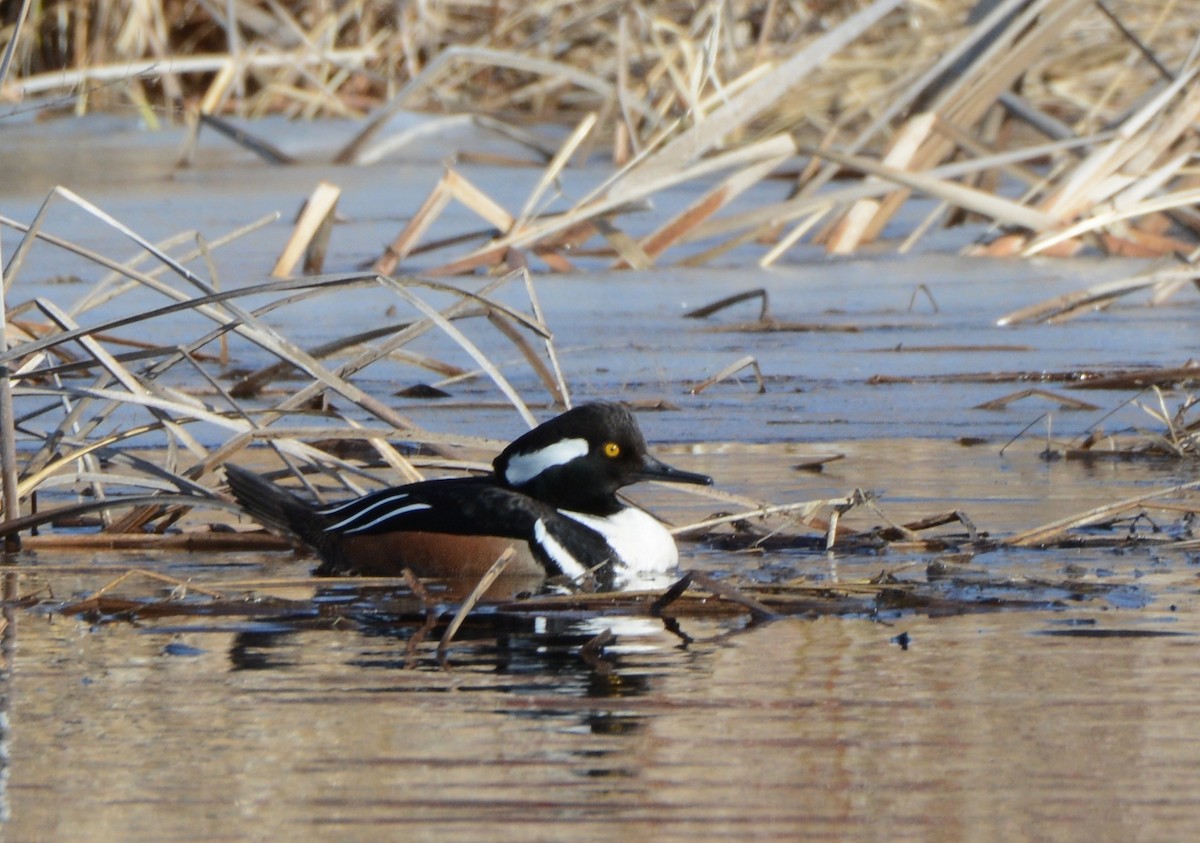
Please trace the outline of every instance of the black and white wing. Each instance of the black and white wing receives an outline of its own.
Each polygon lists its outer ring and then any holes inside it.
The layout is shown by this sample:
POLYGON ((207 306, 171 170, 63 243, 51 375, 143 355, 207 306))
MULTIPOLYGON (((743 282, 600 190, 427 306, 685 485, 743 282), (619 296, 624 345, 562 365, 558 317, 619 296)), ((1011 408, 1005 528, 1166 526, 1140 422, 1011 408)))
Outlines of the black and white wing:
POLYGON ((611 585, 614 551, 601 533, 564 515, 548 505, 485 478, 459 478, 429 481, 387 489, 346 501, 316 507, 250 471, 228 464, 225 469, 232 492, 249 514, 269 528, 298 537, 317 550, 327 560, 337 558, 342 537, 411 532, 488 536, 524 540, 549 575, 579 579, 590 573, 604 586, 611 585))
POLYGON ((606 572, 616 554, 601 533, 578 521, 568 518, 549 505, 484 478, 458 478, 422 482, 384 490, 354 499, 316 508, 325 534, 356 536, 408 531, 489 536, 524 540, 551 576, 563 575, 575 579, 590 573, 603 583, 612 576, 606 572))

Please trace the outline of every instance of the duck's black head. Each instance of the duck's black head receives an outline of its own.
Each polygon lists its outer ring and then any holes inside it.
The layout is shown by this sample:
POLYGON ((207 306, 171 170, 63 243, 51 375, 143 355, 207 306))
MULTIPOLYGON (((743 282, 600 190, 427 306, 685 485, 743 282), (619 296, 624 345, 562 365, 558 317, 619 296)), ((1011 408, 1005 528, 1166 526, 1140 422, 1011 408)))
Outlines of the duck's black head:
POLYGON ((623 404, 605 402, 580 405, 524 434, 509 445, 493 462, 496 475, 506 485, 558 508, 600 515, 610 515, 621 507, 615 496, 616 490, 639 481, 653 479, 676 482, 709 485, 713 480, 704 475, 677 470, 651 456, 633 414, 623 404))

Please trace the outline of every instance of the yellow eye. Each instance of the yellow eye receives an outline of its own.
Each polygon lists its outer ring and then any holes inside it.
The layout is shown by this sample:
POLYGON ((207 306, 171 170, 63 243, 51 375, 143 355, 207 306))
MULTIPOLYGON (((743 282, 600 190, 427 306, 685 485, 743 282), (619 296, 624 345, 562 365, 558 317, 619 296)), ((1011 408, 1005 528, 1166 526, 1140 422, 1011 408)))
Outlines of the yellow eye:
POLYGON ((612 458, 616 458, 621 452, 620 446, 617 443, 609 442, 604 445, 604 452, 607 457, 612 458))

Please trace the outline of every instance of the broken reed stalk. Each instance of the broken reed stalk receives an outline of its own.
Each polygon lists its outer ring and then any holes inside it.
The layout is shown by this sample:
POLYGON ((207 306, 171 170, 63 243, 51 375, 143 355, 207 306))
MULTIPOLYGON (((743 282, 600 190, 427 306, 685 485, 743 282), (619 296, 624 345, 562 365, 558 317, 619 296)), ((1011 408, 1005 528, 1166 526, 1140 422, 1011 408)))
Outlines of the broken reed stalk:
MULTIPOLYGON (((531 427, 535 422, 525 403, 485 353, 450 321, 474 308, 494 319, 508 339, 516 344, 557 402, 566 404, 566 390, 528 273, 525 285, 535 314, 531 316, 488 297, 514 275, 490 280, 480 292, 464 292, 452 286, 422 279, 381 277, 373 273, 276 282, 221 292, 88 201, 64 189, 53 190, 34 224, 26 227, 19 259, 38 236, 79 253, 83 251, 44 235, 39 228, 53 198, 64 198, 136 242, 147 254, 199 292, 184 290, 125 264, 97 255, 97 262, 134 283, 167 297, 174 303, 93 325, 80 325, 68 312, 46 299, 33 302, 53 327, 8 350, 0 348, 0 362, 22 381, 21 396, 61 398, 67 410, 58 425, 45 431, 42 449, 27 462, 24 481, 16 480, 16 459, 4 459, 16 492, 7 498, 16 501, 77 460, 93 460, 96 454, 154 432, 167 432, 167 464, 157 467, 121 449, 112 459, 159 478, 142 482, 130 474, 121 477, 92 466, 74 477, 93 484, 98 497, 104 497, 99 483, 111 476, 115 482, 206 495, 208 490, 194 481, 312 398, 331 388, 390 426, 389 434, 431 443, 440 438, 420 430, 383 403, 360 391, 348 378, 376 361, 402 354, 401 347, 430 329, 439 328, 452 338, 490 375, 531 427), (425 318, 381 331, 380 341, 334 371, 261 321, 274 309, 354 287, 389 288, 425 318), (248 413, 205 367, 204 346, 236 333, 272 352, 282 364, 310 374, 314 382, 262 412, 248 413), (135 357, 114 355, 105 348, 122 329, 152 324, 156 318, 187 311, 210 319, 216 327, 188 342, 163 348, 146 347, 135 357), (183 360, 196 369, 221 397, 214 405, 163 384, 162 376, 183 360), (69 365, 79 369, 96 369, 100 374, 91 386, 51 382, 67 369, 45 363, 68 343, 80 346, 85 354, 69 365), (137 407, 154 417, 148 425, 122 423, 119 432, 97 437, 96 431, 121 408, 137 407), (227 432, 229 438, 210 451, 188 432, 188 426, 199 421, 227 432), (451 304, 439 312, 414 291, 421 288, 455 296, 451 304), (545 367, 523 335, 524 330, 545 341, 553 371, 545 367), (282 296, 252 311, 239 306, 238 298, 272 292, 282 296), (177 442, 193 456, 191 467, 181 465, 177 442), (137 371, 127 364, 149 360, 137 371)), ((366 441, 408 481, 422 476, 382 435, 357 433, 354 419, 343 419, 351 436, 366 441)), ((347 468, 347 463, 292 437, 266 436, 276 450, 306 462, 347 468)), ((144 509, 119 521, 117 529, 139 529, 151 512, 136 495, 125 500, 144 509)), ((344 439, 332 428, 318 438, 344 439)), ((11 426, 15 414, 6 411, 4 423, 11 426)), ((91 293, 82 300, 90 304, 100 300, 91 293)), ((106 515, 109 507, 103 502, 96 510, 106 515)), ((357 344, 372 338, 360 335, 353 338, 357 344)), ((21 520, 7 515, 9 526, 21 520)), ((46 414, 43 407, 29 418, 46 414)))
POLYGON ((712 376, 700 383, 688 388, 688 394, 697 395, 715 384, 732 376, 746 368, 752 368, 758 387, 758 394, 766 393, 765 382, 761 369, 756 359, 752 356, 747 355, 728 365, 712 376))
POLYGON ((1145 290, 1158 288, 1182 282, 1194 282, 1200 278, 1200 267, 1173 268, 1151 267, 1146 271, 1133 276, 1099 283, 1080 291, 1073 291, 1003 315, 996 322, 1001 326, 1041 322, 1061 321, 1087 312, 1117 298, 1145 290))
POLYGON ((21 7, 15 18, 10 20, 12 31, 0 62, 0 93, 4 90, 5 86, 20 37, 22 28, 27 18, 33 0, 22 0, 21 7))
POLYGON ((341 189, 322 179, 308 199, 296 225, 293 233, 271 272, 272 277, 283 278, 290 276, 302 257, 307 255, 304 268, 306 273, 320 273, 324 260, 324 255, 341 189), (314 255, 314 250, 319 250, 319 258, 314 255))
POLYGON ((397 293, 422 313, 463 348, 484 370, 519 412, 530 428, 536 427, 537 422, 525 403, 517 392, 499 370, 476 345, 432 307, 413 294, 408 289, 389 278, 384 278, 385 282, 392 285, 397 293))
MULTIPOLYGON (((57 90, 87 88, 89 83, 110 83, 136 79, 155 80, 164 75, 174 74, 179 75, 217 72, 236 65, 235 60, 227 55, 215 54, 134 60, 110 64, 88 65, 73 69, 52 71, 25 77, 12 84, 26 97, 57 90)), ((267 70, 325 63, 343 66, 362 66, 378 57, 374 49, 347 48, 318 51, 308 49, 301 51, 269 52, 243 57, 247 67, 260 70, 267 70)))
MULTIPOLYGON (((263 348, 293 362, 328 388, 357 404, 373 414, 401 428, 416 427, 384 404, 343 379, 339 378, 306 352, 250 313, 235 305, 230 300, 224 300, 220 309, 205 306, 194 308, 197 312, 231 328, 263 348)), ((215 292, 212 287, 111 216, 83 198, 59 186, 55 191, 141 245, 170 267, 176 274, 208 296, 213 296, 215 292)), ((384 449, 382 455, 397 468, 414 479, 419 476, 394 449, 384 449)), ((173 288, 155 285, 160 291, 179 296, 184 295, 173 288)))
MULTIPOLYGON (((565 410, 571 407, 570 392, 560 365, 553 341, 553 337, 547 332, 543 337, 543 344, 553 372, 555 386, 551 391, 555 396, 557 403, 565 410)), ((547 321, 543 312, 532 276, 527 267, 521 270, 522 276, 533 315, 538 324, 545 326, 547 321)))
POLYGON ((1019 533, 1004 540, 1004 544, 1017 547, 1033 547, 1047 544, 1072 529, 1092 524, 1148 502, 1195 489, 1200 489, 1200 481, 1193 481, 1157 491, 1135 496, 1090 510, 1086 512, 1053 521, 1039 527, 1019 533))
POLYGON ((442 667, 446 666, 449 645, 466 618, 481 598, 517 555, 511 546, 505 549, 479 581, 468 597, 464 601, 455 615, 440 641, 437 650, 437 660, 442 667))
MULTIPOLYGON (((3 495, 3 521, 10 521, 20 517, 20 500, 17 489, 18 483, 15 437, 15 420, 9 367, 0 361, 0 491, 3 495)), ((0 354, 8 350, 7 330, 7 287, 4 283, 3 254, 0 250, 0 354)), ((20 549, 20 534, 13 532, 4 535, 4 547, 6 552, 14 552, 20 549)), ((0 74, 0 84, 4 80, 0 74)))
MULTIPOLYGON (((800 83, 804 78, 900 5, 901 0, 876 0, 828 32, 798 50, 789 58, 738 95, 672 140, 651 157, 633 169, 623 181, 626 187, 665 178, 668 174, 688 166, 778 102, 779 98, 800 83)), ((623 195, 621 189, 609 191, 615 199, 623 195)))
POLYGON ((835 508, 848 506, 854 502, 851 497, 831 499, 823 499, 775 505, 766 505, 731 514, 715 516, 701 521, 669 529, 671 535, 684 536, 702 532, 716 526, 775 515, 786 515, 805 524, 813 513, 828 507, 835 508))

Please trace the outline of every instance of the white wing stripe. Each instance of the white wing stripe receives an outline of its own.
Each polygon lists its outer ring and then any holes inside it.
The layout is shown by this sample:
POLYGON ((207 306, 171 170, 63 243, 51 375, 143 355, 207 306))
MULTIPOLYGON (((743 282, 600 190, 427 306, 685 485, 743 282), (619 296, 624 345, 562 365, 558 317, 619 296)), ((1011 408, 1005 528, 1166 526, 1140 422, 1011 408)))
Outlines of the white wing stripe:
MULTIPOLYGON (((374 519, 364 524, 359 524, 344 531, 345 533, 350 534, 358 533, 368 530, 374 526, 395 517, 403 515, 409 512, 432 509, 431 505, 422 503, 418 503, 385 512, 374 519)), ((335 527, 326 528, 327 531, 335 529, 335 527)), ((346 519, 350 521, 355 519, 346 519)))
MULTIPOLYGON (((354 523, 381 507, 390 507, 396 503, 409 497, 407 493, 387 497, 374 502, 364 508, 353 511, 350 515, 338 522, 326 527, 326 531, 336 531, 354 523)), ((431 508, 426 504, 416 504, 417 508, 431 508)), ((399 512, 409 511, 410 507, 404 507, 399 512)))
MULTIPOLYGON (((361 505, 362 498, 354 498, 347 501, 318 508, 318 510, 321 514, 331 516, 346 509, 357 505, 361 505)), ((408 493, 399 493, 382 499, 363 511, 368 511, 375 506, 384 503, 390 503, 409 497, 408 493)))

